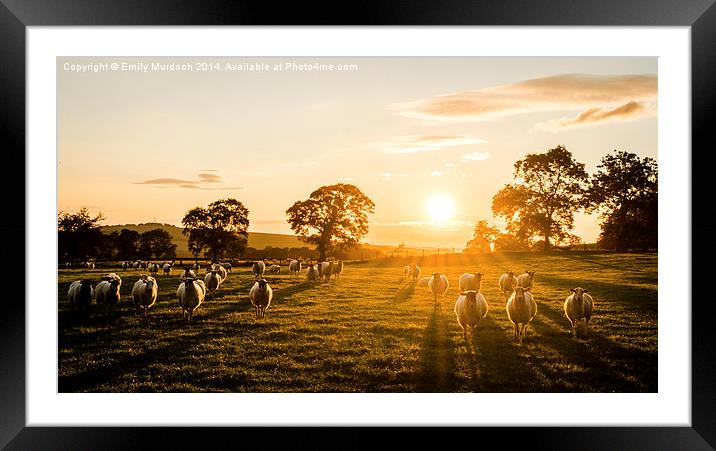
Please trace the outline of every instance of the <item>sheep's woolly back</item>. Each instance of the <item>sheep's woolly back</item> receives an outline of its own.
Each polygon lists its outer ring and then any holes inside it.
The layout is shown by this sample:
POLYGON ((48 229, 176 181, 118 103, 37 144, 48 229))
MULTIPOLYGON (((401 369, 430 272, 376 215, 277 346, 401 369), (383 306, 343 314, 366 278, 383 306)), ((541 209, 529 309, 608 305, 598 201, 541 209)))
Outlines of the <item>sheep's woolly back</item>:
POLYGON ((464 329, 467 327, 476 327, 482 319, 487 316, 489 308, 486 300, 481 293, 475 291, 471 291, 460 295, 456 301, 454 309, 459 325, 464 329), (470 293, 473 293, 475 297, 475 304, 471 307, 467 297, 471 295, 470 293))
POLYGON ((263 291, 260 290, 260 285, 257 281, 250 290, 249 295, 252 305, 261 307, 266 308, 270 305, 273 295, 273 291, 271 287, 266 283, 266 289, 263 291))
POLYGON ((528 323, 533 319, 537 312, 537 306, 531 293, 525 291, 523 299, 519 300, 518 290, 517 290, 511 294, 511 295, 507 302, 506 309, 509 320, 515 324, 522 323, 528 323))

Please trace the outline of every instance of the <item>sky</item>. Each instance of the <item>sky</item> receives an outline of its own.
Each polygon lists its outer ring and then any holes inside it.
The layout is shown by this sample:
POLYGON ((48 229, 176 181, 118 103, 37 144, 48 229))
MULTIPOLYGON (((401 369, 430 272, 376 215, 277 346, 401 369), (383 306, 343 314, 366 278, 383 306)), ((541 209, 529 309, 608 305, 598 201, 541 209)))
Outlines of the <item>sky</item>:
MULTIPOLYGON (((529 153, 541 153, 562 144, 593 174, 602 156, 616 149, 657 158, 657 58, 556 57, 490 58, 469 57, 233 58, 128 58, 67 57, 57 59, 58 211, 75 211, 84 206, 105 216, 104 225, 155 222, 178 225, 187 210, 228 196, 239 200, 249 209, 250 231, 292 234, 284 211, 323 184, 353 183, 376 203, 366 243, 463 249, 478 219, 504 225, 491 211, 492 196, 513 179, 514 163, 529 153)), ((599 234, 598 216, 578 213, 573 231, 586 242, 594 242, 599 234)))

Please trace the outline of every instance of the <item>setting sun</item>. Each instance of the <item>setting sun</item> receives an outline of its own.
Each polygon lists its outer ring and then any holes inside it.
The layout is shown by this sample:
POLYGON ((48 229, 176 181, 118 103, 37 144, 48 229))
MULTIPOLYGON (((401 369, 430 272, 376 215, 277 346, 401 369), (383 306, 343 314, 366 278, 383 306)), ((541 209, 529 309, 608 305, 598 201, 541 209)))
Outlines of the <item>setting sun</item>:
POLYGON ((426 206, 426 210, 428 214, 434 221, 439 222, 445 221, 449 219, 453 216, 455 209, 454 202, 450 197, 443 195, 434 195, 428 199, 426 206))

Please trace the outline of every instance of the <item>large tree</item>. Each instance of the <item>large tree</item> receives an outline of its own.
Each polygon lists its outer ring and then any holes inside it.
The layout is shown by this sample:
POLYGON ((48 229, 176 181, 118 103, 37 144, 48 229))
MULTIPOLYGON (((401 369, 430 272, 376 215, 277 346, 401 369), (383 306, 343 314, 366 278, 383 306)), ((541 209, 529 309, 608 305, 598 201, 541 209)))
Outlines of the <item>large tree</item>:
POLYGON ((550 249, 553 238, 559 241, 567 237, 569 231, 573 229, 574 214, 580 207, 588 176, 582 163, 575 161, 571 153, 562 146, 558 146, 543 153, 527 154, 522 160, 518 160, 514 165, 514 183, 507 185, 493 197, 492 210, 495 215, 503 217, 507 222, 507 230, 518 238, 531 240, 536 237, 542 237, 545 249, 550 249))
POLYGON ((117 250, 117 258, 124 260, 129 260, 137 257, 140 237, 140 234, 136 231, 125 228, 112 234, 116 234, 114 238, 114 243, 117 250))
POLYGON ((172 238, 170 233, 160 228, 156 228, 143 232, 139 237, 139 253, 142 257, 147 259, 156 258, 174 259, 176 256, 176 251, 177 245, 172 243, 172 238))
POLYGON ((658 216, 658 169, 656 160, 648 157, 641 158, 633 153, 616 150, 602 158, 592 178, 585 201, 588 211, 601 211, 601 227, 600 244, 604 247, 622 251, 632 248, 644 249, 657 247, 658 216))
POLYGON ((58 251, 60 259, 67 261, 73 261, 97 257, 106 244, 106 236, 101 232, 99 224, 105 218, 101 212, 92 218, 86 207, 82 207, 77 213, 61 212, 58 215, 58 251))
POLYGON ((487 220, 482 219, 475 224, 473 238, 467 242, 466 247, 467 252, 491 252, 493 243, 497 240, 500 235, 499 229, 493 225, 490 225, 487 220))
POLYGON ((232 257, 243 252, 248 241, 249 211, 241 202, 235 199, 230 198, 218 200, 209 204, 207 208, 197 207, 188 211, 181 222, 184 226, 183 233, 188 236, 189 248, 196 255, 203 250, 206 256, 213 261, 217 261, 223 257, 232 257))
POLYGON ((317 247, 320 261, 325 260, 327 252, 335 248, 343 248, 357 244, 368 233, 368 220, 367 215, 374 212, 374 202, 352 184, 336 184, 321 187, 311 193, 308 199, 296 202, 286 211, 287 219, 292 229, 302 241, 313 244, 317 247))

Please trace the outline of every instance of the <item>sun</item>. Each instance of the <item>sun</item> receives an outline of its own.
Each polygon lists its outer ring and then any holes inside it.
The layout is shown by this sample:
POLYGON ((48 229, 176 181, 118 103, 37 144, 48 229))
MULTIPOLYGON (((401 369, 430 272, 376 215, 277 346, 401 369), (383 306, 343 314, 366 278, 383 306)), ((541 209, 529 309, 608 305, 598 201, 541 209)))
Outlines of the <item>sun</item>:
POLYGON ((427 201, 426 206, 426 210, 429 216, 436 222, 443 222, 449 219, 454 215, 455 207, 453 200, 449 196, 443 195, 432 195, 427 201))

